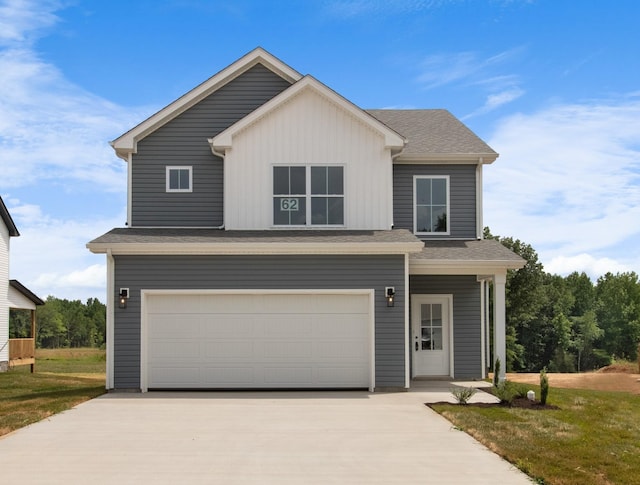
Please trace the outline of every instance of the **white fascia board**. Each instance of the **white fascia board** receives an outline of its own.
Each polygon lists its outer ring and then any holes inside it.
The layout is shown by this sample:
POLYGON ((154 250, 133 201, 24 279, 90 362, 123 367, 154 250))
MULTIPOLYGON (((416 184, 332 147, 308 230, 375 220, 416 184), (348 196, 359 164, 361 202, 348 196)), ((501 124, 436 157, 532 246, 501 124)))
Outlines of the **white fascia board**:
POLYGON ((124 134, 109 143, 119 157, 127 161, 129 153, 136 153, 137 142, 159 128, 203 99, 257 64, 262 64, 289 82, 294 83, 303 77, 302 75, 263 49, 258 47, 244 56, 193 89, 124 134))
POLYGON ((168 255, 247 255, 324 254, 328 255, 333 254, 403 254, 420 252, 424 247, 421 242, 399 243, 355 243, 351 242, 323 244, 293 243, 232 243, 121 243, 117 244, 101 243, 87 243, 87 248, 95 254, 104 254, 109 252, 114 255, 147 255, 151 254, 168 255))
POLYGON ((385 148, 402 150, 407 142, 402 136, 351 102, 311 76, 307 75, 300 80, 213 138, 208 139, 214 153, 226 150, 232 147, 233 136, 259 120, 282 104, 288 101, 306 89, 311 89, 333 102, 382 135, 385 141, 385 148))
POLYGON ((472 164, 477 164, 480 159, 482 164, 492 164, 500 155, 496 153, 472 154, 446 153, 429 153, 431 154, 417 155, 400 155, 394 159, 394 164, 436 164, 446 162, 472 164))
POLYGON ((523 260, 522 262, 507 260, 469 261, 465 260, 410 260, 410 275, 484 275, 503 274, 508 270, 516 270, 521 268, 527 263, 523 260))

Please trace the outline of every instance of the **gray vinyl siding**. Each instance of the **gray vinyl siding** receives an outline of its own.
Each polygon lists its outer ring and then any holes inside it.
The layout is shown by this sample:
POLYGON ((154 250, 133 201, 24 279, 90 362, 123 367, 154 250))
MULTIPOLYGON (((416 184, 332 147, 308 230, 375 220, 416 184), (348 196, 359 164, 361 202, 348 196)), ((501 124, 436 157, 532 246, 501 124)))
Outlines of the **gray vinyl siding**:
POLYGON ((442 238, 476 239, 476 166, 468 164, 452 165, 410 165, 396 164, 393 168, 393 205, 394 227, 414 231, 413 182, 414 175, 450 175, 450 234, 446 236, 431 235, 418 237, 431 239, 442 238))
POLYGON ((475 276, 436 276, 416 275, 410 277, 410 294, 453 294, 453 302, 454 378, 461 379, 482 378, 481 337, 481 302, 480 285, 475 276))
POLYGON ((207 139, 215 136, 291 85, 263 66, 258 64, 140 141, 137 146, 137 153, 133 155, 132 176, 132 220, 128 223, 133 226, 219 226, 223 224, 223 166, 222 159, 212 154, 207 139), (189 193, 166 193, 166 169, 168 165, 193 167, 193 191, 189 193))
POLYGON ((404 256, 287 256, 115 256, 115 288, 130 288, 130 297, 126 309, 119 309, 115 297, 114 360, 114 385, 116 389, 140 389, 140 289, 375 289, 375 349, 376 387, 405 387, 404 256), (385 286, 394 286, 396 290, 396 302, 394 308, 387 307, 384 292, 385 286))

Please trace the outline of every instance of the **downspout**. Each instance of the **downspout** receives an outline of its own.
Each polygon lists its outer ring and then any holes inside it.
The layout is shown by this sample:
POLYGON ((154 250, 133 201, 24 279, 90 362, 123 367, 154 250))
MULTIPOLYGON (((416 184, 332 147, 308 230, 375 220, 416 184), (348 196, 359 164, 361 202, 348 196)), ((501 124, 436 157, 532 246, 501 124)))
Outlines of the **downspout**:
POLYGON ((108 249, 106 254, 107 266, 107 287, 106 310, 106 346, 107 350, 106 357, 106 375, 105 386, 107 390, 114 389, 114 331, 115 317, 114 313, 115 277, 115 261, 111 249, 108 249))
POLYGON ((227 185, 225 180, 226 176, 226 151, 222 153, 216 151, 212 143, 212 139, 208 139, 210 144, 212 153, 218 157, 222 158, 223 162, 223 220, 222 225, 218 226, 214 226, 213 229, 221 230, 225 229, 225 222, 224 224, 225 214, 224 216, 225 210, 227 197, 226 196, 227 185))
POLYGON ((479 157, 478 162, 476 168, 476 203, 477 239, 479 240, 483 239, 483 199, 482 194, 483 186, 482 173, 483 161, 483 157, 479 157))
POLYGON ((390 183, 389 191, 391 199, 390 201, 391 213, 391 229, 393 229, 395 224, 394 225, 393 207, 394 209, 393 202, 393 172, 394 162, 397 157, 402 154, 407 143, 404 139, 404 146, 396 153, 391 155, 391 161, 392 161, 390 169, 391 171, 389 179, 390 183))

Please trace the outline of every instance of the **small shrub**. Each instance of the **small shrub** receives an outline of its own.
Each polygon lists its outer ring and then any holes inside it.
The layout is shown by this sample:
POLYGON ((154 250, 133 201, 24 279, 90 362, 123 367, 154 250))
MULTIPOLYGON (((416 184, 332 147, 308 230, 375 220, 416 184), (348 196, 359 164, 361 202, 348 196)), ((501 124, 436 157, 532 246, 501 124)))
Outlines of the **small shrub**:
POLYGON ((516 386, 510 381, 505 380, 494 387, 493 392, 495 396, 499 398, 501 403, 511 406, 514 399, 518 396, 519 390, 518 386, 516 386))
POLYGON ((501 369, 501 362, 499 358, 495 359, 494 370, 493 383, 494 387, 498 387, 500 383, 500 377, 499 377, 501 369))
POLYGON ((543 368, 540 373, 540 401, 542 405, 546 405, 549 390, 549 386, 548 379, 546 372, 546 368, 543 368))
POLYGON ((472 387, 456 387, 451 389, 451 392, 458 404, 464 405, 468 404, 469 399, 478 391, 472 387))

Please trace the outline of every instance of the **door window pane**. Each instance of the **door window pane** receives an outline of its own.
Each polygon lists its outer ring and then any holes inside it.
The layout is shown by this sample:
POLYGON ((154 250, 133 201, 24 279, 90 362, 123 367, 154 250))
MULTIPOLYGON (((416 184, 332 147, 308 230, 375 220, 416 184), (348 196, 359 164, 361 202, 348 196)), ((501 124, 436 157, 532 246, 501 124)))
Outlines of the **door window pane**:
POLYGON ((442 304, 421 304, 421 346, 422 350, 443 350, 443 331, 442 308, 442 304))

